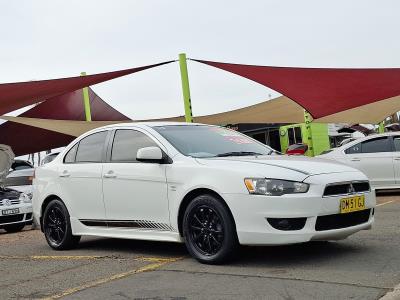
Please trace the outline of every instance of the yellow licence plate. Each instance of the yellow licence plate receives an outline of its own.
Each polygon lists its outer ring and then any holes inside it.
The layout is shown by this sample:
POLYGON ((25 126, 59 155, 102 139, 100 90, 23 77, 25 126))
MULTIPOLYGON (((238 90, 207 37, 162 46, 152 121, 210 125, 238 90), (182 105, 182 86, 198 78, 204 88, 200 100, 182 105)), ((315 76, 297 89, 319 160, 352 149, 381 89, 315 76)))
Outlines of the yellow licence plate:
POLYGON ((364 195, 361 195, 357 196, 349 197, 341 199, 340 204, 340 212, 342 213, 346 213, 363 210, 365 209, 365 197, 364 195))

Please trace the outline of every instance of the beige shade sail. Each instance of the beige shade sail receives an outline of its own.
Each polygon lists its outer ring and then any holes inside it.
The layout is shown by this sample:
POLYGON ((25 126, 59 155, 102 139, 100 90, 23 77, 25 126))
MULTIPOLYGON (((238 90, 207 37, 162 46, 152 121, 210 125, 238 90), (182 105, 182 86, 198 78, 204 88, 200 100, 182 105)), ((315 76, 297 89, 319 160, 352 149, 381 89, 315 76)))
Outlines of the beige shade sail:
MULTIPOLYGON (((300 123, 304 122, 304 109, 296 103, 286 97, 282 96, 277 98, 257 104, 239 109, 216 114, 194 117, 194 121, 200 123, 217 125, 221 125, 245 123, 300 123)), ((390 115, 400 110, 400 96, 396 96, 388 99, 351 109, 314 120, 314 122, 323 123, 351 123, 376 124, 380 122, 390 115)), ((78 136, 92 129, 107 125, 121 123, 124 121, 93 121, 89 122, 83 121, 59 120, 34 118, 4 116, 0 116, 1 119, 49 130, 73 136, 78 136)), ((184 122, 185 118, 182 116, 147 120, 125 121, 128 122, 151 121, 165 121, 184 122)))
MULTIPOLYGON (((0 116, 0 118, 6 120, 30 126, 36 127, 61 133, 77 137, 86 132, 96 128, 108 125, 114 124, 123 123, 124 121, 94 121, 89 122, 85 121, 69 120, 62 120, 44 119, 36 118, 18 117, 4 116, 0 116)), ((126 121, 124 122, 132 122, 130 121, 126 121)))
MULTIPOLYGON (((216 114, 194 117, 194 121, 200 123, 222 125, 244 123, 300 123, 304 122, 304 109, 299 105, 285 96, 283 96, 257 104, 239 109, 216 114)), ((349 123, 354 124, 358 123, 367 124, 377 124, 382 121, 387 117, 399 111, 400 111, 400 96, 396 96, 388 99, 347 110, 314 120, 314 122, 321 123, 349 123)), ((184 116, 170 118, 151 120, 154 121, 173 121, 184 122, 184 116)))

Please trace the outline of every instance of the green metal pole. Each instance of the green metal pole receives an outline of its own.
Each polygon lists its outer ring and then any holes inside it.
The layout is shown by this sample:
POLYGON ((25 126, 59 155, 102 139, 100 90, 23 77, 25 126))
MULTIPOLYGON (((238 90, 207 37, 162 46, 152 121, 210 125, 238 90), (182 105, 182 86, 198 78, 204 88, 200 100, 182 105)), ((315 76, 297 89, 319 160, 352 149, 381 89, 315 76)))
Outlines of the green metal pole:
POLYGON ((313 144, 312 131, 311 127, 312 117, 308 111, 304 110, 304 117, 306 129, 307 134, 308 146, 309 155, 313 157, 314 155, 314 148, 313 144))
POLYGON ((379 125, 378 129, 378 133, 384 133, 385 132, 384 121, 381 122, 377 125, 379 125))
POLYGON ((192 109, 191 104, 190 91, 188 74, 187 65, 186 55, 185 53, 181 53, 180 55, 179 53, 179 60, 181 76, 182 86, 183 97, 184 101, 185 119, 186 122, 192 123, 193 121, 192 109))
MULTIPOLYGON (((85 87, 82 89, 83 93, 83 100, 85 115, 86 121, 92 121, 91 114, 90 102, 89 93, 88 87, 85 87)), ((81 76, 86 76, 86 72, 81 72, 81 76)))

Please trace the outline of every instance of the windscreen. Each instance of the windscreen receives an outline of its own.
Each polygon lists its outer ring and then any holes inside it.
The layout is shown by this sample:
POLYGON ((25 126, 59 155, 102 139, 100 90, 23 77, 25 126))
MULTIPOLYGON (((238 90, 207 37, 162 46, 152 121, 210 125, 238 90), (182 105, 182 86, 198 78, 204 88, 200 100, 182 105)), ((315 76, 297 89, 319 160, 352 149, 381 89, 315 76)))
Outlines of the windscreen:
POLYGON ((235 131, 226 129, 221 127, 201 125, 186 126, 178 125, 170 125, 166 126, 152 127, 175 147, 178 151, 187 156, 200 158, 201 157, 245 156, 246 155, 268 155, 274 151, 269 147, 260 143, 255 140, 235 131))

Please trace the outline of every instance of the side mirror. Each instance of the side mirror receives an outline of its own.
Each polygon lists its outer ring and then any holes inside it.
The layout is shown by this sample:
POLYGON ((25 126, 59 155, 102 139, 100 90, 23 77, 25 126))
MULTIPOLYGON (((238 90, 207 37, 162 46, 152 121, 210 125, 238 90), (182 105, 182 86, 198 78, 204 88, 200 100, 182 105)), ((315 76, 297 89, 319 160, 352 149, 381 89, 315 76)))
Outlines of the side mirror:
POLYGON ((152 146, 153 147, 146 147, 138 149, 136 157, 136 160, 141 162, 158 163, 165 163, 166 159, 164 154, 160 148, 152 146))

